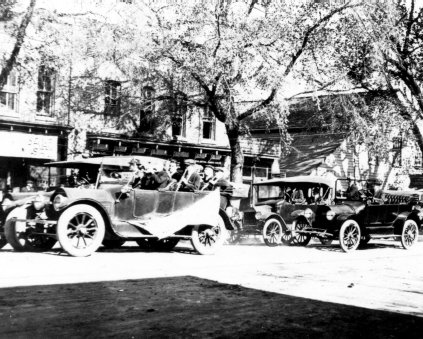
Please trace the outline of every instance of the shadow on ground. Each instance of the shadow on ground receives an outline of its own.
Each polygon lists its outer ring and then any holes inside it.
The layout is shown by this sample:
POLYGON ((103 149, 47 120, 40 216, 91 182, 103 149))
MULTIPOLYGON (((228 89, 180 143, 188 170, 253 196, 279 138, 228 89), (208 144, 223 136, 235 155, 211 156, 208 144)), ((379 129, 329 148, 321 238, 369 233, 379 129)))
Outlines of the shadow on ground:
POLYGON ((68 338, 336 338, 421 338, 423 331, 423 318, 409 315, 398 314, 277 294, 187 276, 181 277, 78 284, 38 286, 0 289, 0 315, 2 322, 0 329, 0 338, 68 338))

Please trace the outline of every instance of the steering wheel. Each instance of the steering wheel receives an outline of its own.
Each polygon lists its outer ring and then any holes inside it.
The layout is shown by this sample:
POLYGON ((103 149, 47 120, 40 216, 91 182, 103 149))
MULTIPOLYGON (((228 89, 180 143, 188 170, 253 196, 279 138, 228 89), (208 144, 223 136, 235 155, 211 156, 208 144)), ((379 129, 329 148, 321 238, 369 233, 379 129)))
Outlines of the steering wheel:
POLYGON ((90 183, 86 178, 82 177, 81 176, 78 180, 78 183, 82 185, 83 183, 84 185, 84 182, 89 185, 90 183))

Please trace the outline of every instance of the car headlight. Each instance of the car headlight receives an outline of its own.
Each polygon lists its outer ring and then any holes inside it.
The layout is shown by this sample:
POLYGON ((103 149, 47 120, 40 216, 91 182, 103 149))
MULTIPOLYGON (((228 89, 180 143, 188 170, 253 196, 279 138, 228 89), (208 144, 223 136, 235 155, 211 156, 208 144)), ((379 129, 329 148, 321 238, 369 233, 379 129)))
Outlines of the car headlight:
POLYGON ((326 214, 326 218, 329 220, 333 220, 335 216, 335 212, 331 210, 329 210, 326 214))
POLYGON ((66 202, 67 198, 60 194, 56 196, 53 201, 53 206, 56 211, 58 211, 63 205, 66 202))
POLYGON ((312 210, 308 208, 304 211, 304 215, 307 219, 311 219, 313 214, 312 210))
POLYGON ((33 203, 33 205, 36 211, 37 210, 42 210, 45 206, 45 202, 44 197, 40 194, 39 194, 34 198, 33 203))
POLYGON ((261 212, 257 212, 255 215, 255 217, 258 221, 259 220, 262 218, 262 213, 261 212))

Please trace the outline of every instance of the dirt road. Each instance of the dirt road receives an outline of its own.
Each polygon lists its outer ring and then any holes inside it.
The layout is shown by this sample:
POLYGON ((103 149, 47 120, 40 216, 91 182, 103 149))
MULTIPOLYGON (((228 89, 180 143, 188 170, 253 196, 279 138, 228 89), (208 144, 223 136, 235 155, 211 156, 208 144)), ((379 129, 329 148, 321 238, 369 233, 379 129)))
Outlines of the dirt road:
POLYGON ((0 338, 49 338, 59 331, 63 337, 169 338, 202 337, 323 337, 422 338, 423 327, 423 243, 419 242, 412 251, 404 251, 396 241, 373 242, 367 247, 350 254, 342 253, 336 244, 331 246, 311 245, 305 248, 281 247, 271 248, 259 245, 224 246, 215 256, 200 256, 193 253, 186 244, 171 253, 157 253, 143 250, 131 245, 115 251, 103 250, 87 258, 71 258, 55 250, 48 253, 15 253, 7 247, 0 251, 2 270, 0 278, 0 317, 5 321, 0 328, 0 338), (80 285, 74 284, 83 282, 96 282, 80 285))

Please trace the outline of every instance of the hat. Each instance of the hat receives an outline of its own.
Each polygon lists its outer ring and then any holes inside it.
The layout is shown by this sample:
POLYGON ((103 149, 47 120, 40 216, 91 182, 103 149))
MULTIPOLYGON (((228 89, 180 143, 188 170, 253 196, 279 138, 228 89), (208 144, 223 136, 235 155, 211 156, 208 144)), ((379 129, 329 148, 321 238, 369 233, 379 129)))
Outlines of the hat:
POLYGON ((223 172, 226 170, 222 167, 216 167, 213 169, 217 172, 223 172))
POLYGON ((204 166, 204 170, 206 168, 211 168, 214 172, 215 168, 211 165, 208 164, 204 166))
POLYGON ((33 184, 35 183, 31 180, 27 180, 26 183, 27 184, 33 184))
POLYGON ((184 164, 189 165, 195 165, 196 162, 192 159, 186 159, 185 161, 184 159, 184 164))
POLYGON ((130 164, 134 164, 138 166, 141 164, 140 160, 138 159, 133 158, 129 163, 130 164))
POLYGON ((374 180, 369 180, 369 182, 374 184, 375 185, 380 185, 378 186, 382 185, 382 181, 379 179, 372 179, 374 180))

